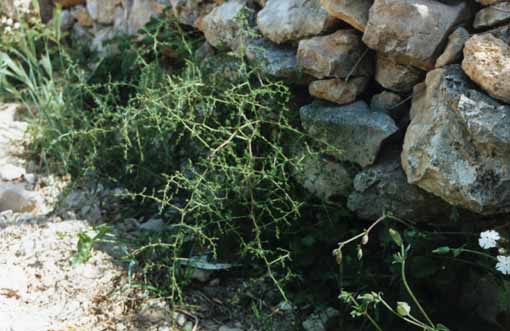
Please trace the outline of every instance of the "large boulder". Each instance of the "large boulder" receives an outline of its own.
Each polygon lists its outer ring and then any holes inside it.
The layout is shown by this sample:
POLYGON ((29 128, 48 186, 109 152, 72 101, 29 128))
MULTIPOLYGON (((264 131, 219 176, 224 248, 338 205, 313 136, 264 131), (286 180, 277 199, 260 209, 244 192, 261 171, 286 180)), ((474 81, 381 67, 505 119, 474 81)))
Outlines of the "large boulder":
POLYGON ((414 185, 409 184, 400 163, 399 153, 390 153, 387 157, 370 167, 357 174, 354 180, 354 191, 349 195, 347 207, 356 214, 360 218, 370 220, 374 220, 382 216, 385 212, 389 212, 395 216, 404 219, 416 222, 430 222, 439 223, 448 221, 449 217, 452 213, 452 207, 437 197, 421 189, 414 185))
POLYGON ((506 23, 510 21, 510 2, 502 2, 482 9, 477 13, 474 20, 473 25, 476 29, 480 29, 495 26, 499 24, 506 23))
POLYGON ((391 56, 398 62, 404 64, 410 64, 426 70, 432 69, 437 57, 442 50, 449 34, 458 23, 471 17, 467 2, 460 2, 455 5, 449 5, 433 0, 376 0, 369 12, 369 19, 364 33, 363 40, 368 47, 391 56))
POLYGON ((248 7, 248 0, 230 0, 212 10, 209 14, 204 17, 197 27, 203 32, 206 39, 211 45, 217 48, 226 48, 235 50, 238 49, 242 42, 246 42, 245 38, 242 37, 242 30, 247 28, 250 26, 243 26, 243 24, 247 24, 254 19, 254 11, 248 7))
POLYGON ((402 164, 409 183, 415 184, 454 205, 458 205, 474 212, 487 215, 510 212, 510 112, 510 107, 499 103, 485 94, 478 91, 470 80, 462 71, 459 65, 450 65, 428 73, 426 80, 421 89, 416 88, 411 111, 411 122, 406 133, 402 156, 402 164))
POLYGON ((376 61, 375 80, 385 88, 397 92, 408 92, 412 90, 415 85, 423 80, 425 75, 423 71, 410 65, 399 64, 390 57, 378 52, 376 61))
POLYGON ((348 24, 361 31, 364 31, 367 23, 368 19, 369 10, 373 3, 373 0, 321 0, 321 4, 322 4, 329 14, 339 19, 348 23, 348 24))
POLYGON ((300 115, 302 124, 306 131, 313 137, 331 146, 329 152, 339 160, 352 162, 364 167, 368 166, 374 163, 380 148, 384 140, 399 131, 393 120, 390 116, 384 113, 370 110, 366 103, 362 101, 343 106, 336 106, 317 101, 305 106, 300 109, 300 115))
POLYGON ((346 30, 338 30, 337 32, 324 36, 320 36, 300 41, 298 48, 297 57, 299 65, 303 67, 305 73, 309 74, 319 79, 330 77, 341 78, 345 78, 350 75, 360 76, 361 75, 369 76, 372 70, 371 62, 371 58, 362 42, 359 34, 355 30, 350 29, 346 30))
POLYGON ((462 63, 462 67, 466 74, 475 82, 479 85, 490 95, 506 103, 510 103, 510 48, 507 43, 491 34, 490 32, 485 34, 472 36, 466 43, 464 49, 464 59, 462 63))
POLYGON ((257 24, 262 34, 267 38, 278 44, 291 41, 295 41, 317 35, 327 30, 333 26, 335 20, 326 11, 321 5, 319 0, 268 0, 263 9, 259 11, 257 18, 257 24))

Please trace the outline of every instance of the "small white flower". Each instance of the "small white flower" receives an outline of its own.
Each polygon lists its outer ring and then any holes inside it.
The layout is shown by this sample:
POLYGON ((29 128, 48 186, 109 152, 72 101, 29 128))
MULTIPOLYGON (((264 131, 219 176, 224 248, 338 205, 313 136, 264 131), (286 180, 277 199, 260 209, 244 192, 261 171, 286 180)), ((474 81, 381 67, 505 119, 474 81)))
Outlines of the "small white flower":
POLYGON ((510 275, 510 256, 497 256, 497 259, 498 261, 496 265, 496 269, 500 272, 506 275, 510 275))
POLYGON ((5 23, 6 25, 11 26, 14 22, 12 18, 8 18, 5 23))
POLYGON ((6 26, 4 30, 5 32, 10 33, 12 30, 13 29, 9 26, 6 26))
POLYGON ((14 28, 15 29, 19 29, 20 27, 21 26, 19 22, 18 22, 14 23, 13 29, 14 28))
POLYGON ((479 243, 480 247, 485 248, 483 249, 488 249, 496 247, 496 243, 499 239, 500 241, 500 236, 498 232, 494 230, 487 230, 489 231, 485 231, 480 234, 479 243))

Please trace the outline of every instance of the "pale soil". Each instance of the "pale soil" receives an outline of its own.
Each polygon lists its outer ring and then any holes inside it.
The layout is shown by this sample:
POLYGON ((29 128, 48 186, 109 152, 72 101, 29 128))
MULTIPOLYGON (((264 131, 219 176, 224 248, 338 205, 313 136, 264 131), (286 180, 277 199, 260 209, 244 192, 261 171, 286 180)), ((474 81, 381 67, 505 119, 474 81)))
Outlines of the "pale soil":
MULTIPOLYGON (((101 251, 94 251, 92 258, 88 263, 76 266, 71 266, 71 260, 76 248, 79 232, 91 230, 96 219, 77 219, 72 212, 64 213, 64 217, 53 216, 52 205, 62 190, 64 184, 58 179, 36 175, 36 183, 28 183, 23 178, 13 179, 14 184, 24 186, 30 191, 36 191, 42 198, 36 209, 28 213, 14 213, 8 210, 0 211, 0 331, 14 331, 129 330, 171 330, 171 315, 165 302, 161 300, 146 302, 126 286, 128 282, 126 271, 120 266, 115 264, 113 258, 101 251), (132 297, 137 297, 137 306, 132 303, 132 297)), ((0 105, 0 167, 7 164, 30 168, 21 157, 26 123, 17 121, 15 105, 0 105)), ((11 184, 0 180, 4 184, 11 184)))

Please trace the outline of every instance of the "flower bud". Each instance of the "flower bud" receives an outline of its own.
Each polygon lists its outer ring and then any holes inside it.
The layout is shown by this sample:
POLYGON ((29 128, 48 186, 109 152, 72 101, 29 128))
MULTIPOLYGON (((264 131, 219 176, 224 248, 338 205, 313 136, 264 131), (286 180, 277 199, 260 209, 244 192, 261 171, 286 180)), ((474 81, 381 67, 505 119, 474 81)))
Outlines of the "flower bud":
POLYGON ((401 247, 403 243, 401 235, 395 230, 391 228, 389 230, 389 234, 390 236, 397 246, 401 247))
POLYGON ((410 314, 411 308, 407 302, 397 302, 397 309, 396 307, 397 312, 400 316, 405 317, 409 315, 410 314))
POLYGON ((333 255, 335 255, 336 261, 338 265, 340 265, 342 264, 342 260, 343 256, 341 248, 340 248, 333 250, 333 255))
POLYGON ((363 251, 361 247, 361 246, 358 245, 357 250, 357 256, 358 260, 361 260, 363 256, 363 251))
POLYGON ((363 236, 361 241, 362 245, 366 245, 368 243, 369 239, 368 233, 364 233, 366 234, 363 236))

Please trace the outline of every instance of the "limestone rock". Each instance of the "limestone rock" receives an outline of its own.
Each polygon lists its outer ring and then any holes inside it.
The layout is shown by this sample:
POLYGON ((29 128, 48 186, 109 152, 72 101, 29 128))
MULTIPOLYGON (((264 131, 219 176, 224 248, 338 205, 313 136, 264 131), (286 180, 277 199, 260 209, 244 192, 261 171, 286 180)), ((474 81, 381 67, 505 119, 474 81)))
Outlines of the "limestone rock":
POLYGON ((464 59, 462 63, 462 67, 465 72, 470 78, 484 89, 487 93, 495 98, 510 104, 510 47, 503 41, 495 37, 491 33, 480 35, 473 35, 466 43, 464 49, 464 59))
POLYGON ((0 180, 7 181, 12 181, 20 179, 25 175, 25 171, 23 168, 10 164, 6 164, 0 167, 0 180))
POLYGON ((7 210, 11 210, 14 212, 29 212, 35 209, 40 205, 41 201, 41 197, 38 193, 26 191, 21 184, 14 184, 0 183, 0 213, 7 210))
POLYGON ((503 105, 477 90, 458 65, 452 65, 428 72, 424 89, 416 90, 411 111, 411 123, 406 133, 402 156, 402 164, 409 183, 415 184, 454 205, 460 206, 480 214, 491 215, 510 211, 510 129, 510 106, 503 105))
POLYGON ((386 54, 395 59, 397 63, 408 64, 427 70, 432 69, 436 59, 443 47, 447 36, 454 27, 460 22, 470 18, 468 5, 464 2, 460 2, 456 5, 449 5, 433 0, 376 0, 369 12, 369 19, 364 33, 363 40, 368 47, 386 54))
POLYGON ((437 68, 450 64, 454 63, 460 60, 462 56, 462 51, 464 47, 465 42, 469 39, 470 35, 468 31, 464 27, 459 27, 451 34, 448 39, 448 43, 445 49, 442 54, 438 57, 436 61, 435 66, 437 68))
POLYGON ((409 65, 398 64, 390 57, 378 52, 376 61, 375 80, 385 88, 397 92, 410 92, 415 85, 424 79, 424 72, 416 68, 409 65))
POLYGON ((266 4, 262 10, 260 10, 257 16, 257 25, 261 32, 265 37, 278 44, 290 41, 298 40, 317 35, 329 29, 334 24, 334 20, 320 4, 320 0, 267 0, 266 4))
POLYGON ((357 96, 364 92, 368 82, 368 77, 355 77, 348 80, 335 78, 334 79, 318 80, 309 84, 309 94, 315 97, 342 105, 351 103, 355 101, 357 96))
POLYGON ((304 74, 302 68, 298 65, 296 55, 296 49, 285 45, 277 45, 265 39, 249 40, 247 48, 246 55, 251 65, 255 66, 265 75, 282 79, 294 84, 306 83, 307 79, 304 74))
POLYGON ((208 14, 212 10, 214 9, 215 5, 214 1, 210 0, 169 0, 172 7, 172 11, 174 15, 178 19, 180 23, 191 26, 196 26, 196 21, 208 14))
POLYGON ((321 0, 321 3, 328 13, 333 16, 341 20, 346 22, 353 27, 360 31, 364 31, 368 20, 368 16, 369 10, 373 3, 373 0, 321 0))
POLYGON ((421 189, 414 185, 408 184, 405 174, 401 167, 398 153, 392 153, 379 162, 357 174, 354 180, 354 191, 349 195, 347 207, 352 211, 361 219, 374 220, 380 217, 386 212, 390 212, 397 217, 416 222, 442 222, 450 220, 448 216, 452 213, 452 208, 448 204, 437 197, 421 189))
POLYGON ((394 134, 398 129, 391 117, 384 113, 371 111, 365 102, 359 101, 352 104, 344 106, 335 106, 321 102, 317 102, 304 106, 300 110, 300 115, 302 124, 306 131, 313 137, 324 141, 334 147, 339 149, 331 152, 338 160, 353 162, 365 167, 373 163, 384 140, 394 134))
POLYGON ((369 76, 372 69, 370 56, 362 42, 360 37, 355 30, 340 30, 334 33, 324 36, 320 36, 300 41, 298 48, 297 58, 299 65, 303 67, 305 73, 309 74, 319 79, 322 79, 327 77, 346 78, 349 74, 357 76, 364 75, 369 76))
POLYGON ((244 42, 240 32, 243 27, 240 18, 245 16, 250 22, 254 14, 253 10, 248 7, 246 0, 230 0, 212 10, 209 14, 205 16, 198 27, 204 34, 207 41, 213 46, 217 48, 227 48, 235 50, 239 47, 241 42, 244 42))
MULTIPOLYGON (((152 17, 161 14, 164 8, 164 7, 154 0, 132 0, 132 6, 130 7, 127 22, 127 33, 131 35, 137 33, 145 25, 149 22, 152 17)), ((115 15, 116 19, 115 25, 118 26, 120 22, 125 20, 125 16, 122 15, 123 11, 119 10, 115 15)))
POLYGON ((473 24, 474 28, 479 29, 491 27, 499 24, 506 23, 510 21, 510 2, 502 2, 482 9, 476 14, 475 19, 473 24))
POLYGON ((117 4, 118 0, 87 0, 87 9, 89 13, 93 20, 101 24, 107 25, 112 24, 115 12, 115 8, 117 4))
POLYGON ((302 159, 300 168, 295 170, 294 178, 309 192, 320 199, 327 201, 335 197, 347 197, 352 191, 352 182, 355 174, 353 167, 346 164, 337 162, 315 152, 302 151, 296 156, 302 159))

